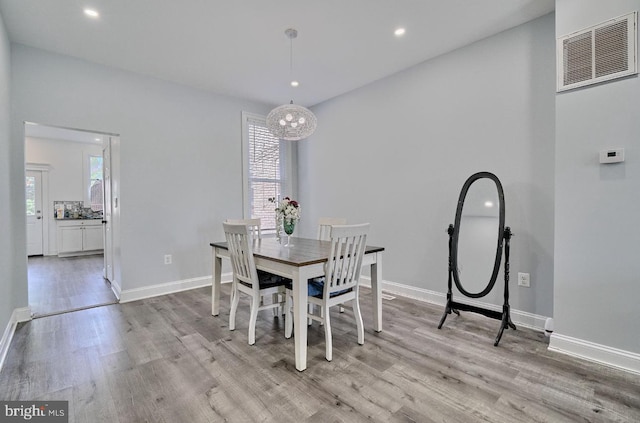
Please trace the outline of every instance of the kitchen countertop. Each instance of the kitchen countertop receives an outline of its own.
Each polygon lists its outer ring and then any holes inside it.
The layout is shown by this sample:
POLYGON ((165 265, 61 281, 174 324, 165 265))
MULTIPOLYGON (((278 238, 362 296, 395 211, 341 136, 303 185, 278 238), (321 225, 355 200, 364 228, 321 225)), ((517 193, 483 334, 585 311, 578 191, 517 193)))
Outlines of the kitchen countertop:
POLYGON ((55 218, 56 221, 72 221, 91 220, 101 220, 104 218, 101 216, 99 217, 87 217, 69 218, 65 218, 61 219, 55 218))

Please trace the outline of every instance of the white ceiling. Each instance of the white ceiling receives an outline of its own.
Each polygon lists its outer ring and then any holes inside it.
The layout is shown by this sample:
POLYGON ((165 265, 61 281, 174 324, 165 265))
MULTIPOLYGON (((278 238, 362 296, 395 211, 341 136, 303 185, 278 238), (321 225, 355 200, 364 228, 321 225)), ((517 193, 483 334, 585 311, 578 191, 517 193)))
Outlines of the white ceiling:
POLYGON ((555 0, 165 0, 0 0, 0 10, 11 41, 227 95, 278 104, 294 99, 296 103, 311 106, 460 47, 554 11, 555 0), (283 33, 289 27, 296 28, 300 33, 294 42, 294 75, 301 85, 295 89, 290 87, 289 40, 283 33), (83 14, 83 7, 92 7, 101 13, 100 18, 94 21, 83 14), (406 27, 406 36, 395 38, 392 32, 399 26, 406 27))

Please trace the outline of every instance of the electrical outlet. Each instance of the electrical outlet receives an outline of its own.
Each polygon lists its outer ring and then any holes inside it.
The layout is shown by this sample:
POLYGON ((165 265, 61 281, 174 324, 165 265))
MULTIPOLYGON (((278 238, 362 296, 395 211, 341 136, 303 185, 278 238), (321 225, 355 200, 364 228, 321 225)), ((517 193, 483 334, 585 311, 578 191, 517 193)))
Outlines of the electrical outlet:
POLYGON ((530 274, 528 273, 520 273, 519 271, 518 276, 518 285, 524 287, 530 287, 530 274))
POLYGON ((164 264, 167 265, 172 264, 172 255, 168 254, 164 256, 164 264))

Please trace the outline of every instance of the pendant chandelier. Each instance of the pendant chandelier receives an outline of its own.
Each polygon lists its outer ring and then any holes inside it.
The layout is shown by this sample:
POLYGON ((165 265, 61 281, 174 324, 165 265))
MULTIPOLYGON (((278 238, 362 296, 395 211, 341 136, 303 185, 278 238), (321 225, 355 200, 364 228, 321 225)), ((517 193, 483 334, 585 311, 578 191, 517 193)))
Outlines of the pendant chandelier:
MULTIPOLYGON (((302 106, 294 104, 292 99, 290 104, 281 105, 273 109, 268 115, 266 119, 266 124, 271 133, 276 137, 283 140, 292 141, 300 140, 308 137, 315 131, 317 124, 317 120, 314 114, 308 109, 302 106)), ((285 35, 290 39, 290 72, 293 73, 293 41, 297 36, 297 30, 289 28, 285 31, 285 35)), ((290 83, 294 87, 298 86, 297 80, 290 83)))

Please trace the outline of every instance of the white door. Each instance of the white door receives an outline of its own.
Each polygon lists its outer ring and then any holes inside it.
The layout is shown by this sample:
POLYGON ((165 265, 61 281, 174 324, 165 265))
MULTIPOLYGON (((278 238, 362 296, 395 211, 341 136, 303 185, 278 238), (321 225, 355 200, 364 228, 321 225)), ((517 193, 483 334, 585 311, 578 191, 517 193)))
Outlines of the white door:
POLYGON ((38 171, 26 171, 26 198, 27 244, 27 256, 43 255, 43 231, 42 208, 42 172, 38 171))
POLYGON ((104 239, 104 278, 112 282, 113 280, 113 243, 112 222, 111 218, 112 214, 111 157, 111 146, 110 137, 107 137, 105 148, 103 150, 103 184, 104 202, 103 217, 104 239))

